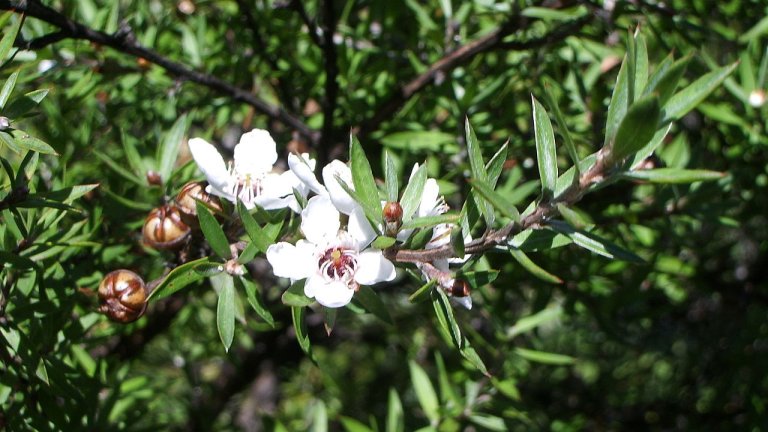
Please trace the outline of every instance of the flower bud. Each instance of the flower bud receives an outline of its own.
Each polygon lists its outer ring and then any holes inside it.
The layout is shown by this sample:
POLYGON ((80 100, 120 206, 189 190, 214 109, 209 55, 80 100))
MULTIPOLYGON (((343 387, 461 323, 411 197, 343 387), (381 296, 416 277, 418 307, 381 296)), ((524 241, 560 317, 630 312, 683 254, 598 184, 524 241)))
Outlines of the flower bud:
POLYGON ((162 176, 157 172, 153 170, 148 170, 146 173, 146 178, 149 185, 153 185, 157 186, 162 185, 163 181, 162 176))
POLYGON ((402 225, 403 209, 399 202, 390 201, 385 204, 382 212, 385 223, 385 233, 388 235, 396 235, 402 225))
POLYGON ((470 295, 470 287, 467 281, 462 279, 455 279, 451 287, 445 287, 445 290, 448 295, 455 297, 466 297, 470 295))
POLYGON ((0 116, 0 131, 4 131, 10 127, 11 122, 9 118, 2 116, 0 116))
POLYGON ((149 293, 145 284, 141 277, 132 271, 122 269, 111 272, 104 277, 99 285, 98 292, 100 303, 99 311, 107 316, 114 321, 124 323, 129 323, 135 321, 143 315, 146 309, 146 301, 149 293))
POLYGON ((199 223, 197 218, 196 201, 200 201, 217 211, 221 212, 222 208, 218 198, 206 192, 204 182, 190 182, 185 184, 177 195, 175 199, 182 220, 189 226, 195 228, 199 228, 199 223))
POLYGON ((174 205, 163 205, 163 206, 153 209, 146 218, 142 231, 144 244, 155 249, 173 249, 182 245, 189 235, 191 231, 190 227, 182 221, 178 208, 174 205))

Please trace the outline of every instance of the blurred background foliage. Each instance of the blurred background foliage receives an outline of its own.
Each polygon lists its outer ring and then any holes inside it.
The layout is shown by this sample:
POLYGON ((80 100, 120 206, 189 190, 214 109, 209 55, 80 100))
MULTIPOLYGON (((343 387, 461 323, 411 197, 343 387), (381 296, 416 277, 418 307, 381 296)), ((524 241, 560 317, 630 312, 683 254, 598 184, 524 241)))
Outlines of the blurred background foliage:
MULTIPOLYGON (((766 108, 755 103, 766 87, 768 8, 761 0, 595 1, 306 1, 129 1, 32 1, 15 46, 24 47, 2 65, 2 81, 19 72, 14 97, 42 88, 48 95, 25 116, 10 117, 14 124, 49 144, 58 155, 42 154, 31 161, 4 145, 0 154, 12 171, 28 169, 30 193, 40 195, 78 185, 100 185, 77 189, 73 209, 2 209, 4 309, 1 326, 0 423, 10 430, 415 430, 426 426, 439 430, 761 430, 768 426, 768 290, 766 286, 768 186, 766 108), (647 39, 651 70, 671 52, 692 58, 685 77, 688 82, 719 65, 740 61, 737 71, 701 106, 676 123, 659 153, 647 162, 659 166, 716 169, 729 174, 717 182, 664 186, 620 182, 588 196, 576 206, 600 235, 642 256, 644 264, 613 261, 571 245, 530 254, 537 264, 563 280, 557 285, 537 279, 506 254, 487 254, 475 266, 501 270, 494 283, 473 290, 473 310, 454 309, 457 321, 490 370, 486 377, 462 359, 438 328, 431 304, 407 301, 419 282, 405 278, 377 288, 394 320, 391 326, 354 307, 341 311, 332 335, 326 336, 321 311, 309 312, 306 320, 317 363, 302 352, 292 330, 290 310, 279 301, 284 287, 271 277, 267 262, 257 258, 262 294, 277 323, 273 330, 246 307, 229 354, 223 350, 216 329, 216 293, 206 282, 151 305, 146 317, 130 325, 113 324, 96 311, 95 289, 104 274, 125 267, 150 280, 160 277, 175 257, 141 246, 140 229, 146 214, 198 174, 183 145, 178 160, 164 163, 161 143, 176 135, 204 137, 231 151, 241 133, 257 126, 272 131, 283 159, 288 150, 311 151, 321 162, 346 157, 349 130, 358 136, 380 179, 382 149, 392 149, 402 173, 424 159, 450 204, 459 205, 468 192, 464 117, 470 118, 488 158, 508 139, 510 150, 499 189, 521 206, 535 198, 538 188, 530 97, 543 98, 545 81, 552 89, 583 157, 602 146, 607 106, 630 31, 638 27, 647 39), (18 271, 29 262, 11 261, 13 253, 35 262, 40 272, 18 271), (161 172, 163 184, 149 184, 147 171, 161 172)), ((4 170, 0 192, 9 194, 14 179, 4 170)), ((19 21, 19 14, 4 15, 4 33, 19 21)), ((19 9, 18 2, 0 1, 2 9, 19 9)))

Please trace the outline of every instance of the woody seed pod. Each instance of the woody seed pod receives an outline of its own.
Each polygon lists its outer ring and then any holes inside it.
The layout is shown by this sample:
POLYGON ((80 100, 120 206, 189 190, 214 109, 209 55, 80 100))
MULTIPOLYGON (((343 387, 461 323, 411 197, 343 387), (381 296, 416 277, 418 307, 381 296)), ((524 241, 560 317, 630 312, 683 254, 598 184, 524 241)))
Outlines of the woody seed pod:
POLYGON ((195 229, 199 227, 199 223, 197 218, 196 201, 200 201, 217 211, 223 211, 218 198, 206 192, 204 182, 189 182, 182 187, 175 199, 182 221, 195 229))
POLYGON ((122 269, 111 272, 104 277, 99 285, 98 292, 100 303, 99 311, 107 316, 114 321, 124 323, 129 323, 135 321, 143 315, 146 309, 146 301, 149 293, 145 284, 141 277, 132 271, 122 269))
POLYGON ((182 245, 189 235, 191 231, 190 227, 182 221, 178 208, 174 205, 163 205, 163 206, 153 209, 146 218, 142 231, 144 244, 155 249, 173 249, 182 245))

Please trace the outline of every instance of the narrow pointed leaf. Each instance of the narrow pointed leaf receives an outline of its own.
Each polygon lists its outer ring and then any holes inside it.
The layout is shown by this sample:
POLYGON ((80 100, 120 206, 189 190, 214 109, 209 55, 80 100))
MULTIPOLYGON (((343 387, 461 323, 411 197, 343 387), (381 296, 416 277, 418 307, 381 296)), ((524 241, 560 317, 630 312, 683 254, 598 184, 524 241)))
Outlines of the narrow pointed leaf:
POLYGON ((563 138, 564 144, 578 176, 580 172, 579 167, 580 159, 576 147, 559 106, 550 86, 545 83, 545 95, 547 104, 552 111, 559 131, 563 138))
POLYGON ((422 409, 427 417, 434 425, 439 421, 439 401, 434 388, 427 374, 418 364, 413 361, 409 361, 409 368, 412 382, 417 399, 422 409))
POLYGON ((418 208, 420 204, 427 178, 426 164, 421 164, 406 186, 400 203, 403 209, 403 221, 407 221, 411 219, 418 208))
POLYGON ((196 202, 196 208, 201 229, 208 243, 216 254, 224 260, 228 260, 232 258, 232 253, 226 236, 219 223, 208 208, 202 202, 196 202))
POLYGON ((542 184, 542 193, 545 199, 553 198, 558 175, 556 148, 553 129, 548 115, 543 106, 532 95, 534 131, 539 172, 542 184))
POLYGON ((522 251, 518 249, 510 249, 510 252, 513 258, 526 270, 538 278, 546 282, 556 284, 560 284, 564 281, 558 277, 546 271, 535 263, 522 251))
POLYGON ((377 188, 370 164, 363 149, 356 137, 350 135, 350 165, 353 183, 359 202, 363 208, 368 219, 375 223, 374 226, 382 224, 381 203, 377 188))
POLYGON ((152 301, 161 299, 170 295, 193 283, 203 279, 207 276, 194 271, 197 266, 206 265, 210 263, 208 256, 197 260, 188 262, 176 267, 168 273, 163 280, 150 294, 147 301, 152 301))
POLYGON ((7 31, 0 40, 0 63, 5 62, 6 58, 11 50, 16 39, 19 31, 22 25, 24 20, 24 16, 20 15, 7 31))
POLYGON ((649 71, 649 62, 646 38, 639 32, 639 26, 635 32, 635 81, 634 94, 636 98, 641 94, 647 83, 649 71))
POLYGON ((471 179, 470 183, 473 189, 479 193, 482 197, 505 216, 518 223, 520 217, 519 212, 514 205, 507 201, 505 197, 492 189, 486 184, 476 179, 471 179))
POLYGON ((549 322, 560 317, 563 312, 562 308, 559 306, 552 306, 554 307, 549 307, 538 312, 520 319, 510 328, 506 331, 506 337, 511 339, 520 334, 528 332, 541 325, 549 322))
POLYGON ((405 432, 404 418, 403 414, 404 414, 402 403, 399 396, 394 388, 390 388, 389 392, 388 403, 386 427, 385 432, 405 432))
POLYGON ((385 249, 390 247, 396 243, 396 239, 391 237, 383 236, 379 236, 371 243, 371 247, 377 249, 385 249))
POLYGON ((224 275, 225 280, 219 293, 217 307, 217 328, 222 342, 226 351, 229 351, 234 338, 235 320, 235 299, 234 284, 230 275, 224 275))
POLYGON ((361 285, 354 298, 369 312, 387 324, 394 324, 387 308, 376 293, 369 286, 361 285))
POLYGON ((611 161, 618 162, 640 150, 652 139, 656 132, 661 113, 658 98, 654 95, 650 95, 639 100, 628 110, 617 131, 615 139, 611 147, 610 156, 611 161))
POLYGON ((565 222, 557 221, 550 221, 549 224, 554 230, 567 236, 576 244, 595 253, 610 258, 643 264, 644 260, 635 254, 593 234, 573 228, 565 222))
MULTIPOLYGON (((465 124, 466 140, 470 165, 473 178, 479 179, 484 182, 488 182, 488 175, 483 158, 481 149, 474 130, 471 125, 468 118, 465 118, 465 124)), ((493 224, 495 216, 491 207, 481 196, 474 195, 478 208, 485 219, 487 227, 493 224)))
POLYGON ((293 325, 295 330, 297 341, 302 350, 307 354, 312 355, 311 343, 307 331, 305 319, 306 308, 293 306, 291 309, 293 325))
POLYGON ((37 138, 36 138, 21 130, 15 128, 11 133, 17 145, 23 149, 35 151, 39 153, 57 155, 59 154, 48 144, 37 138))
POLYGON ((507 141, 494 155, 491 159, 486 166, 486 168, 488 175, 488 184, 493 188, 495 188, 504 166, 506 159, 508 151, 508 147, 509 141, 507 141))
POLYGON ((294 307, 303 307, 314 303, 314 299, 307 297, 304 292, 305 280, 301 280, 292 284, 283 294, 281 298, 283 304, 294 307))
POLYGON ((385 177, 385 181, 387 196, 387 201, 392 202, 397 202, 399 197, 399 188, 397 170, 393 159, 389 151, 384 151, 385 177))
POLYGON ((459 215, 453 213, 443 214, 443 215, 419 217, 412 219, 402 225, 401 229, 405 230, 409 229, 424 228, 428 228, 444 223, 454 223, 458 221, 459 215))
POLYGON ((244 277, 238 277, 235 281, 238 286, 242 286, 243 290, 245 291, 248 302, 256 313, 260 317, 269 325, 273 328, 275 328, 275 322, 272 315, 264 304, 257 285, 253 282, 244 277))
POLYGON ((432 301, 438 322, 443 329, 450 337, 456 347, 460 349, 462 348, 463 336, 453 314, 453 311, 447 296, 442 289, 437 289, 432 291, 432 301))
POLYGON ((615 135, 621 121, 623 119, 628 107, 628 73, 627 58, 626 55, 621 65, 608 109, 606 121, 606 128, 604 145, 607 145, 614 140, 615 135))
POLYGON ((174 124, 165 136, 158 149, 159 153, 158 157, 159 161, 158 171, 164 183, 168 182, 177 158, 188 124, 186 115, 182 115, 174 124))
POLYGON ((551 353, 520 348, 515 348, 515 353, 525 359, 533 362, 551 365, 570 365, 575 363, 576 359, 570 356, 561 354, 551 353))
POLYGON ((408 300, 412 303, 417 303, 422 301, 426 299, 428 295, 435 286, 437 282, 435 279, 431 279, 417 290, 409 296, 408 300))
POLYGON ((5 106, 14 88, 19 75, 18 71, 11 74, 5 82, 0 90, 0 110, 4 109, 5 106))
POLYGON ((716 180, 726 177, 726 173, 716 171, 693 169, 663 168, 650 170, 641 170, 623 173, 622 178, 630 180, 641 181, 645 181, 653 183, 672 184, 679 184, 716 180))
POLYGON ((261 253, 266 252, 267 248, 272 244, 272 240, 264 233, 264 231, 242 202, 243 201, 238 201, 237 206, 237 210, 247 234, 253 243, 261 253))
POLYGON ((738 65, 738 62, 733 64, 719 68, 701 77, 688 86, 671 97, 664 106, 663 111, 664 115, 662 123, 675 120, 680 118, 686 114, 707 97, 711 93, 722 84, 725 79, 729 76, 738 65))
POLYGON ((665 69, 661 69, 653 76, 646 89, 645 94, 657 93, 660 105, 663 106, 675 92, 686 70, 688 65, 693 57, 691 54, 679 60, 674 62, 665 69))

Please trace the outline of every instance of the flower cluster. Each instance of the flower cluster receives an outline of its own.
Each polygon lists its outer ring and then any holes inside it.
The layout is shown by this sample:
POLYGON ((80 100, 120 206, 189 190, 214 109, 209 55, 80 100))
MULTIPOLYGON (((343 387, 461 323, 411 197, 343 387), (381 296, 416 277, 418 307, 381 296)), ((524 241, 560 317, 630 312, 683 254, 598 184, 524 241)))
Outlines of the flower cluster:
MULTIPOLYGON (((276 276, 287 278, 293 283, 303 282, 305 295, 326 307, 337 308, 347 305, 361 285, 369 285, 392 280, 396 277, 395 267, 382 251, 370 246, 377 235, 359 203, 355 201, 344 187, 354 190, 351 170, 346 164, 336 159, 322 168, 322 184, 314 174, 315 160, 306 155, 288 154, 289 169, 282 172, 275 172, 274 165, 277 159, 276 144, 267 131, 255 129, 243 135, 234 150, 234 160, 227 165, 214 146, 200 138, 190 139, 189 145, 193 158, 208 180, 207 192, 235 203, 240 200, 249 209, 259 206, 268 210, 288 207, 300 215, 300 228, 303 238, 293 243, 282 241, 271 245, 266 252, 266 256, 276 276), (302 209, 299 198, 303 201, 312 194, 302 209)), ((438 184, 434 179, 427 179, 420 204, 408 218, 442 215, 449 208, 439 193, 438 184)), ((451 226, 442 223, 433 229, 433 236, 425 248, 437 248, 450 242, 451 226)), ((448 260, 442 259, 420 268, 427 279, 432 278, 435 268, 448 273, 448 260)), ((398 221, 394 230, 398 241, 407 241, 413 230, 400 230, 398 221)), ((470 308, 471 304, 468 298, 461 303, 470 308)), ((395 218, 403 218, 401 208, 395 218)), ((411 177, 419 169, 415 165, 411 177)))

